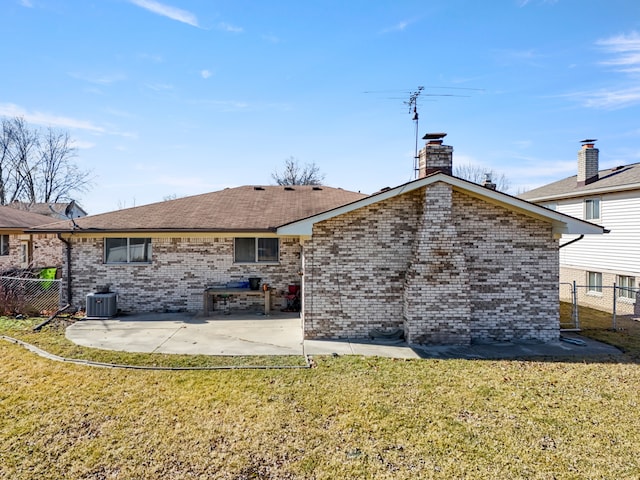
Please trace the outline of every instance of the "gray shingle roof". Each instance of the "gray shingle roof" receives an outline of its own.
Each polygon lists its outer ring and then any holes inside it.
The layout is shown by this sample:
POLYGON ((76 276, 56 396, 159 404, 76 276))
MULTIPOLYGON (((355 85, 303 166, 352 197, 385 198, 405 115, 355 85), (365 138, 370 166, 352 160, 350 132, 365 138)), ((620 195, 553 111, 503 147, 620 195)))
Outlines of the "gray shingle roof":
POLYGON ((0 230, 20 230, 52 223, 54 220, 50 217, 38 214, 20 210, 7 206, 0 206, 0 230))
MULTIPOLYGON (((154 231, 215 232, 269 231, 280 225, 316 214, 364 198, 365 194, 324 186, 243 186, 219 191, 84 217, 74 220, 78 227, 75 231, 129 232, 154 231)), ((34 231, 73 231, 72 222, 64 220, 34 231)))
POLYGON ((607 191, 618 191, 628 189, 640 189, 640 163, 627 165, 599 171, 599 179, 592 183, 581 187, 577 186, 577 175, 542 186, 519 195, 519 198, 531 201, 537 201, 550 200, 556 198, 563 198, 583 196, 589 195, 595 193, 604 193, 607 191))
MULTIPOLYGON (((38 203, 14 202, 13 204, 7 205, 13 208, 55 218, 66 218, 65 210, 69 204, 60 202, 54 203, 38 203)), ((76 210, 77 210, 85 215, 88 213, 76 203, 75 206, 76 210)))

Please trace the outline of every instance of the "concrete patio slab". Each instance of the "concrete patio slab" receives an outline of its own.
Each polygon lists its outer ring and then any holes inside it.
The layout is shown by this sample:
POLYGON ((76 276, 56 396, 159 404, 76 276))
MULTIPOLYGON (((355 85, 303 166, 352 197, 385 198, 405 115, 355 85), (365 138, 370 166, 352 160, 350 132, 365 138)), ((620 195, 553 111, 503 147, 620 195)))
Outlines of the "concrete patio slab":
POLYGON ((533 343, 500 343, 464 346, 411 346, 402 342, 354 340, 303 340, 302 322, 298 314, 278 312, 268 316, 254 313, 238 313, 203 318, 183 313, 160 313, 129 315, 110 319, 87 319, 79 321, 67 328, 66 337, 78 345, 102 349, 146 353, 188 354, 243 356, 262 355, 353 355, 376 356, 407 359, 430 358, 497 359, 506 358, 587 356, 600 355, 616 355, 622 353, 614 347, 571 333, 562 334, 567 337, 578 339, 578 344, 561 341, 547 344, 533 343))

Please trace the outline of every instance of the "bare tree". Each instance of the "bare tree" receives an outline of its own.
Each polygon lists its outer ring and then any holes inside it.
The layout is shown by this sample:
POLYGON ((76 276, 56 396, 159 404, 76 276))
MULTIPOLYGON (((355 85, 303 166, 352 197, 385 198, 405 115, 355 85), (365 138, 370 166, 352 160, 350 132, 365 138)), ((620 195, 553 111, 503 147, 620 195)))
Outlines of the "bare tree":
POLYGON ((71 199, 72 193, 86 191, 90 183, 90 173, 79 168, 72 160, 77 155, 68 132, 60 132, 50 128, 44 132, 31 128, 21 116, 10 119, 2 119, 2 128, 0 134, 0 205, 9 204, 17 200, 29 203, 44 202, 56 202, 71 199))
POLYGON ((70 200, 72 192, 85 192, 90 184, 90 173, 79 169, 72 159, 77 155, 76 150, 73 146, 68 132, 59 132, 49 128, 42 137, 39 146, 39 165, 37 179, 37 192, 39 200, 43 202, 57 202, 61 200, 70 200))
POLYGON ((2 183, 3 200, 5 204, 24 198, 28 199, 35 195, 33 189, 34 163, 33 159, 38 142, 37 134, 28 128, 23 118, 17 117, 9 120, 2 119, 3 163, 3 175, 0 179, 2 183))
POLYGON ((499 173, 494 170, 480 166, 468 164, 454 166, 453 171, 454 176, 479 184, 483 183, 488 175, 491 182, 496 183, 496 190, 503 192, 507 192, 510 187, 510 182, 504 173, 499 173))
POLYGON ((290 157, 285 160, 285 165, 282 173, 279 173, 277 170, 272 173, 273 180, 279 185, 321 185, 325 175, 320 173, 319 167, 314 164, 316 163, 306 164, 301 168, 297 159, 293 157, 290 157))

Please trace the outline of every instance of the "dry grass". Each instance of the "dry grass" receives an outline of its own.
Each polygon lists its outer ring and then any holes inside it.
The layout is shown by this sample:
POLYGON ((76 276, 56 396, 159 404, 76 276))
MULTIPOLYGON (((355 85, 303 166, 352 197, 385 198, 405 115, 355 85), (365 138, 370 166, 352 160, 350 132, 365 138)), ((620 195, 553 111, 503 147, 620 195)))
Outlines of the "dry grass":
MULTIPOLYGON (((581 330, 581 334, 600 341, 614 345, 626 352, 627 357, 636 361, 640 361, 640 321, 635 320, 630 316, 618 316, 615 323, 615 330, 611 313, 604 312, 590 308, 579 307, 579 315, 581 330)), ((571 305, 567 303, 560 303, 561 318, 570 318, 571 314, 571 305)))
MULTIPOLYGON (((334 479, 505 478, 549 479, 556 478, 640 478, 637 442, 640 425, 638 352, 629 350, 623 357, 566 362, 538 361, 399 360, 355 357, 317 357, 317 368, 309 370, 240 370, 205 372, 164 372, 103 369, 52 362, 36 356, 15 345, 0 341, 0 479, 210 479, 334 479)), ((621 332, 610 332, 615 341, 621 332)))

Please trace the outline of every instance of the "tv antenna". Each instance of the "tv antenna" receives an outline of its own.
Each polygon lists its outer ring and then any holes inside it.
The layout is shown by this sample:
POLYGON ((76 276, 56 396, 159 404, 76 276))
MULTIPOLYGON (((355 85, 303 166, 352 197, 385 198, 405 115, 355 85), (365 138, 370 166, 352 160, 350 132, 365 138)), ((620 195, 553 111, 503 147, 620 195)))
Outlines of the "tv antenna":
POLYGON ((431 86, 419 86, 414 90, 389 90, 367 91, 363 92, 368 94, 393 93, 409 93, 408 101, 405 97, 386 97, 390 99, 402 99, 404 105, 408 106, 409 113, 412 115, 412 119, 415 123, 414 165, 414 177, 416 177, 418 172, 419 166, 418 144, 419 136, 419 124, 418 103, 420 97, 470 97, 470 95, 450 93, 427 93, 425 89, 463 90, 468 91, 484 91, 484 89, 461 87, 431 86))
POLYGON ((409 100, 402 102, 408 106, 409 112, 412 116, 412 119, 415 123, 415 139, 414 162, 414 174, 415 176, 419 167, 418 163, 419 159, 418 150, 419 126, 419 115, 417 109, 417 102, 418 98, 424 90, 424 86, 418 86, 417 90, 410 92, 409 100))

